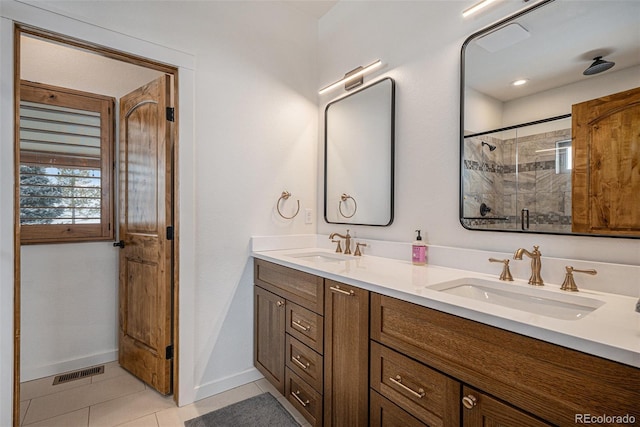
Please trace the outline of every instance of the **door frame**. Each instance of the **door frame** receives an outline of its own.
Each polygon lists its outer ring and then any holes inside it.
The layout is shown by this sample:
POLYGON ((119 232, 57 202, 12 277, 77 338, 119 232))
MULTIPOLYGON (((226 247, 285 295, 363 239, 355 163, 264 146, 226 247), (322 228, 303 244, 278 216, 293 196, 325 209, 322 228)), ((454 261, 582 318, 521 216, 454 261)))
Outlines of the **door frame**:
MULTIPOLYGON (((14 128, 14 239, 13 243, 14 255, 14 285, 13 318, 14 349, 13 356, 13 426, 18 427, 20 422, 20 368, 21 306, 21 275, 19 209, 19 142, 20 64, 20 34, 33 35, 50 41, 78 48, 105 57, 156 70, 172 76, 173 86, 173 105, 175 109, 175 122, 173 128, 173 158, 171 162, 172 176, 172 208, 174 233, 172 269, 173 273, 172 306, 173 364, 172 369, 173 399, 178 405, 179 395, 179 342, 179 272, 180 259, 179 252, 180 243, 179 176, 179 90, 178 67, 168 65, 139 56, 33 26, 13 22, 13 97, 14 115, 13 120, 14 128)), ((112 197, 116 196, 115 188, 112 197)))

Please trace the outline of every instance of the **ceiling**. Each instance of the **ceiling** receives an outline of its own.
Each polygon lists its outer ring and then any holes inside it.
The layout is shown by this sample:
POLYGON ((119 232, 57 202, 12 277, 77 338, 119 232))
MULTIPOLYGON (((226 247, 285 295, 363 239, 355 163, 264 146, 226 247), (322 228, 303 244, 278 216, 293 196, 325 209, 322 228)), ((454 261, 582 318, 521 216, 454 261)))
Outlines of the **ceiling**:
POLYGON ((20 78, 26 80, 114 97, 118 98, 162 75, 161 72, 103 56, 77 48, 27 35, 22 35, 20 41, 20 78))
POLYGON ((517 42, 518 31, 510 33, 505 26, 498 29, 494 33, 504 32, 495 40, 494 47, 502 42, 503 46, 493 53, 480 46, 482 42, 478 37, 468 44, 465 53, 465 84, 487 95, 504 102, 561 86, 592 78, 581 74, 593 61, 593 57, 601 55, 607 60, 617 63, 607 74, 640 64, 640 1, 583 1, 557 0, 515 20, 526 30, 517 42), (522 78, 530 80, 528 84, 514 88, 509 83, 522 78))

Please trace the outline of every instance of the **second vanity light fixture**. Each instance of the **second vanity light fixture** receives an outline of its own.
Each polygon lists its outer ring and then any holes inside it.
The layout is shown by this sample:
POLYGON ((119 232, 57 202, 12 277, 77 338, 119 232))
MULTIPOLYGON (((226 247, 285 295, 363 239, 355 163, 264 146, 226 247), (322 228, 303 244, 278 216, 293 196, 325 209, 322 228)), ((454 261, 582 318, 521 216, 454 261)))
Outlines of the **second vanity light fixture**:
POLYGON ((344 78, 341 79, 319 90, 320 95, 332 90, 344 84, 347 91, 363 84, 363 76, 368 73, 381 66, 382 64, 381 60, 378 59, 372 63, 363 67, 360 66, 352 70, 345 74, 344 78))

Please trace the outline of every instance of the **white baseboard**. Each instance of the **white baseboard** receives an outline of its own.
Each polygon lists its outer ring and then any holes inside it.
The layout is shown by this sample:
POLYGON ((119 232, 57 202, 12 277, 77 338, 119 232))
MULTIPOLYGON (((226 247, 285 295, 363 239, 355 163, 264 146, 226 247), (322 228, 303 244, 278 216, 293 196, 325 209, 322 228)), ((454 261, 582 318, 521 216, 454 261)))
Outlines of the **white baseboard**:
POLYGON ((263 376, 256 368, 251 368, 239 373, 200 385, 195 388, 195 400, 197 401, 231 389, 257 380, 263 378, 263 376))
POLYGON ((76 359, 53 363, 48 365, 34 367, 22 366, 21 367, 20 381, 23 382, 46 377, 55 375, 104 363, 106 363, 118 360, 118 350, 113 350, 76 359))

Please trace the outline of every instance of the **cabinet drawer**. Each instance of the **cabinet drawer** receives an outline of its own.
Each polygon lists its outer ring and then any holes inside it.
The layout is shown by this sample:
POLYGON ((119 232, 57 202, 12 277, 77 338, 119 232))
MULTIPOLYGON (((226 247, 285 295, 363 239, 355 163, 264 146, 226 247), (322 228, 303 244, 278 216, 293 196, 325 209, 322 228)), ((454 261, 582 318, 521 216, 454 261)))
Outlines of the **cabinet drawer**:
POLYGON ((319 353, 323 355, 324 329, 324 321, 323 317, 311 311, 292 303, 288 303, 286 309, 286 332, 319 353))
POLYGON ((426 366, 373 341, 371 341, 371 371, 370 384, 373 389, 394 403, 405 409, 414 416, 430 426, 459 425, 459 405, 460 383, 426 366))
POLYGON ((321 392, 323 388, 323 357, 291 336, 286 335, 286 366, 293 371, 316 390, 321 392))
POLYGON ((324 314, 324 282, 322 278, 317 276, 258 259, 254 259, 254 279, 256 284, 301 306, 320 314, 324 314))
POLYGON ((285 374, 285 394, 288 400, 305 418, 312 426, 322 426, 322 416, 323 412, 322 403, 323 402, 322 395, 315 390, 289 369, 287 368, 285 374))
POLYGON ((371 389, 370 398, 370 426, 373 427, 429 427, 428 426, 401 409, 396 405, 372 390, 371 389))
POLYGON ((491 326, 377 294, 371 294, 371 339, 393 348, 446 374, 555 425, 575 425, 575 414, 629 414, 640 420, 640 369, 614 362, 491 326), (593 397, 597 389, 597 398, 593 397))

